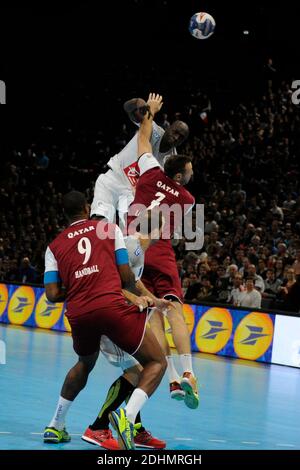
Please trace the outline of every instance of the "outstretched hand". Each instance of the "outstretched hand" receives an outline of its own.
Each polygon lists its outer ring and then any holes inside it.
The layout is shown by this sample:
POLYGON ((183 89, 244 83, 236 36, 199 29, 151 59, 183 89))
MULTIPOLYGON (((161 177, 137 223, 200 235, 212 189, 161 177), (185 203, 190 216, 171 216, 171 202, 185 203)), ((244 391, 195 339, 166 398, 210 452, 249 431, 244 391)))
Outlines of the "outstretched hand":
POLYGON ((151 112, 153 116, 158 112, 159 112, 162 107, 163 103, 163 99, 161 95, 153 93, 150 93, 148 99, 147 104, 148 104, 150 108, 150 112, 151 112))

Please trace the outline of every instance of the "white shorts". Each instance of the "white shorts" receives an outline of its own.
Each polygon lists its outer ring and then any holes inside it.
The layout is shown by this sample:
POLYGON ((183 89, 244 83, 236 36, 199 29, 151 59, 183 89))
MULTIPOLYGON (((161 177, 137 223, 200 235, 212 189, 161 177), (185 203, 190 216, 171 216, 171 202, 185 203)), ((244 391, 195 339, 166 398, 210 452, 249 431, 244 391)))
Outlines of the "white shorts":
POLYGON ((115 221, 116 210, 118 210, 120 219, 124 222, 124 215, 128 212, 128 208, 134 198, 134 195, 132 190, 122 179, 117 173, 112 170, 108 170, 107 172, 99 176, 96 182, 94 192, 94 198, 91 207, 91 216, 96 215, 105 217, 109 222, 114 223, 115 221))
POLYGON ((100 345, 100 349, 104 356, 105 356, 109 363, 116 367, 120 367, 123 371, 139 364, 139 362, 132 356, 126 352, 122 350, 115 344, 106 336, 102 334, 100 345))

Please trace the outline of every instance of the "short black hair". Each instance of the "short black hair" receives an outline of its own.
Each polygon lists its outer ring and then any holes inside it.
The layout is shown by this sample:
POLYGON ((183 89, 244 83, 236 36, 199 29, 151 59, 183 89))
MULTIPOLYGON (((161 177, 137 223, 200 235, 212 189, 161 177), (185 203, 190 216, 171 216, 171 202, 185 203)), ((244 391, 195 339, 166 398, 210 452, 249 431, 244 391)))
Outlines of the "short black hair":
POLYGON ((176 174, 180 173, 184 174, 186 169, 186 164, 192 162, 192 160, 189 156, 181 155, 176 155, 169 157, 166 161, 164 165, 164 171, 167 176, 173 179, 176 174))
POLYGON ((78 216, 84 212, 85 208, 85 206, 87 203, 85 195, 81 192, 73 190, 63 196, 63 207, 65 214, 66 215, 68 219, 72 219, 78 216))

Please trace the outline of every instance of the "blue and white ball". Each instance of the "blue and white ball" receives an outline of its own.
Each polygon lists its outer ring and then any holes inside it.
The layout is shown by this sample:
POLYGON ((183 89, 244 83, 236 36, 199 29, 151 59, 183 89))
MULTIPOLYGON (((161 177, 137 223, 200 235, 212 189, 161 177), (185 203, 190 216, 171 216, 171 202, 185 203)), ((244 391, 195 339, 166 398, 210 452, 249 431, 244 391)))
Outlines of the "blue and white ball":
POLYGON ((209 14, 204 12, 200 12, 195 14, 190 18, 189 30, 192 35, 193 36, 198 39, 206 39, 210 37, 214 32, 216 24, 215 19, 209 14))

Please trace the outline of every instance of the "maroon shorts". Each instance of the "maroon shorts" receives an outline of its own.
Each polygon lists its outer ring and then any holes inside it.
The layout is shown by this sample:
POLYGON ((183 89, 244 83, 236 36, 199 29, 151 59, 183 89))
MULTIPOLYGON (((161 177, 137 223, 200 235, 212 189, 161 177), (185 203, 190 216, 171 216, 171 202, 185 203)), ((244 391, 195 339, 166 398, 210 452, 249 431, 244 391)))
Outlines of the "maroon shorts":
POLYGON ((124 302, 99 307, 99 309, 80 315, 75 318, 69 317, 73 342, 73 347, 76 353, 80 356, 87 356, 99 351, 101 336, 105 335, 111 339, 118 347, 130 354, 136 353, 143 339, 147 320, 147 311, 140 312, 136 306, 129 306, 124 299, 124 302))
POLYGON ((142 281, 147 289, 158 298, 162 298, 169 295, 174 296, 182 303, 183 299, 181 284, 176 263, 173 269, 168 272, 162 272, 151 267, 145 265, 142 278, 142 281))

